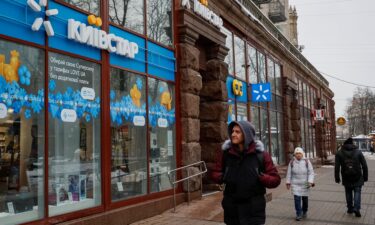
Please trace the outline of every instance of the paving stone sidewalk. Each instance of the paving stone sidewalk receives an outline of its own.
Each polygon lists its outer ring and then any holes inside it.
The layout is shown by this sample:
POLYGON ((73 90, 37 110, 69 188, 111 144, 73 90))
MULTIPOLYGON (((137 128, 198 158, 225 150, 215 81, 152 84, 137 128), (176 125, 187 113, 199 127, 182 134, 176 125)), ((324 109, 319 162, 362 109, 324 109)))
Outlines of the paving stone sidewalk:
MULTIPOLYGON (((316 185, 312 190, 309 199, 309 208, 308 217, 302 221, 295 221, 294 200, 290 192, 285 189, 285 178, 277 189, 271 190, 273 197, 272 201, 267 204, 267 218, 266 225, 292 225, 296 224, 311 225, 375 225, 375 156, 366 154, 366 157, 369 169, 369 182, 366 182, 362 190, 362 201, 361 218, 357 218, 353 215, 346 214, 346 207, 344 187, 334 182, 333 166, 324 166, 315 170, 316 176, 316 185)), ((216 225, 223 224, 223 213, 221 207, 222 192, 203 197, 202 200, 195 200, 191 202, 189 206, 185 203, 178 206, 175 213, 169 210, 160 215, 133 223, 133 225, 208 225, 216 225)))

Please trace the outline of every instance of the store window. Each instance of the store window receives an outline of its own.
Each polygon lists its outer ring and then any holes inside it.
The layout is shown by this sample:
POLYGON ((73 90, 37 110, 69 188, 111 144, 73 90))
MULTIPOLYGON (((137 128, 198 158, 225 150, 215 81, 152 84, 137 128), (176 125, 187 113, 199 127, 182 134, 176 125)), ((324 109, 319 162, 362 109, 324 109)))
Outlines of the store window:
POLYGON ((45 65, 44 61, 45 55, 43 51, 35 48, 6 41, 0 39, 0 204, 0 224, 17 224, 39 219, 44 216, 44 200, 43 196, 44 190, 43 182, 45 169, 44 164, 44 132, 44 83, 45 65))
POLYGON ((150 132, 149 136, 150 138, 149 163, 150 173, 149 175, 151 188, 150 188, 151 192, 157 192, 167 190, 172 188, 167 172, 176 168, 176 153, 176 149, 175 108, 174 85, 169 83, 152 78, 148 78, 149 88, 148 86, 149 119, 150 132))
POLYGON ((147 36, 155 41, 167 46, 172 47, 173 42, 172 21, 173 21, 172 14, 172 0, 147 0, 147 36))
POLYGON ((233 38, 232 33, 228 30, 226 28, 222 27, 221 30, 226 36, 226 45, 225 45, 229 50, 227 55, 224 61, 228 64, 228 73, 232 75, 234 75, 233 66, 233 38))
POLYGON ((269 58, 267 58, 267 64, 268 70, 267 68, 268 78, 268 82, 270 82, 271 86, 271 91, 275 93, 277 89, 276 87, 275 72, 275 65, 273 61, 269 58))
POLYGON ((278 95, 282 95, 282 86, 281 73, 281 69, 279 64, 275 63, 275 78, 276 90, 276 94, 278 95))
POLYGON ((280 153, 281 153, 279 147, 278 134, 279 130, 278 132, 277 112, 273 111, 270 111, 270 124, 271 138, 270 145, 271 155, 274 161, 275 162, 279 163, 280 153))
POLYGON ((260 119, 260 128, 261 132, 260 135, 260 139, 264 144, 266 149, 269 150, 269 139, 268 114, 268 110, 266 109, 260 108, 260 115, 259 113, 260 119))
POLYGON ((100 9, 100 0, 61 0, 76 7, 88 12, 92 14, 99 15, 100 9))
POLYGON ((259 114, 259 108, 257 107, 252 106, 250 107, 251 111, 251 121, 254 126, 256 132, 256 136, 259 137, 260 137, 260 131, 259 114))
POLYGON ((157 80, 153 78, 148 78, 149 86, 148 90, 149 98, 148 97, 149 107, 150 145, 149 159, 151 192, 163 191, 172 188, 171 183, 168 177, 167 171, 171 170, 176 168, 176 128, 175 124, 176 120, 175 113, 175 108, 174 85, 163 81, 157 80))
POLYGON ((101 204, 101 169, 100 171, 101 153, 101 126, 100 105, 101 69, 98 64, 75 58, 55 53, 50 52, 48 59, 48 108, 49 112, 48 117, 48 144, 49 162, 48 193, 49 215, 52 216, 96 206, 101 204))
POLYGON ((258 83, 257 65, 257 53, 256 49, 250 46, 250 45, 246 45, 248 46, 248 57, 247 55, 248 60, 247 60, 249 65, 248 68, 249 68, 248 72, 249 76, 248 82, 251 84, 258 83))
POLYGON ((111 195, 113 201, 124 199, 139 195, 143 195, 147 193, 147 145, 146 139, 147 135, 146 118, 146 79, 142 76, 129 72, 123 70, 112 68, 110 82, 110 104, 111 126, 111 150, 112 154, 111 161, 111 195))
POLYGON ((144 34, 144 1, 134 0, 109 0, 109 17, 110 21, 118 25, 129 29, 141 34, 144 34))
POLYGON ((286 162, 285 158, 284 143, 283 141, 284 137, 283 122, 283 118, 284 118, 283 114, 279 113, 277 113, 277 121, 278 131, 277 129, 278 137, 278 147, 277 145, 278 151, 278 163, 281 164, 285 163, 286 162))
POLYGON ((257 52, 258 54, 258 67, 259 77, 260 83, 265 83, 267 82, 266 75, 266 66, 265 59, 266 61, 264 54, 263 54, 259 52, 257 52))
POLYGON ((234 38, 234 42, 235 60, 235 68, 236 78, 246 81, 246 66, 245 59, 246 61, 245 52, 245 44, 243 40, 235 35, 234 38))
POLYGON ((236 115, 235 100, 232 99, 228 99, 228 114, 227 123, 229 124, 231 122, 236 120, 236 115))

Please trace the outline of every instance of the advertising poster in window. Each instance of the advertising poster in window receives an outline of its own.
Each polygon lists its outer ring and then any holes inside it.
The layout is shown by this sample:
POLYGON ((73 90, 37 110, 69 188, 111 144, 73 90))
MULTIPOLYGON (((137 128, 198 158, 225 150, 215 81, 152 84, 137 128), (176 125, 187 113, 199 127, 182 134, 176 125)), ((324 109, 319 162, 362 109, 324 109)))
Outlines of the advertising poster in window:
POLYGON ((57 118, 65 122, 74 122, 83 117, 88 123, 91 119, 98 118, 100 107, 100 95, 99 91, 100 79, 100 66, 94 63, 79 59, 54 53, 49 53, 48 65, 49 81, 49 110, 53 118, 57 118))
POLYGON ((244 104, 242 104, 238 103, 237 106, 237 121, 246 121, 248 120, 247 113, 247 106, 244 104))
POLYGON ((229 124, 230 122, 235 120, 236 118, 236 112, 235 105, 233 100, 229 99, 228 102, 228 114, 227 123, 229 124))

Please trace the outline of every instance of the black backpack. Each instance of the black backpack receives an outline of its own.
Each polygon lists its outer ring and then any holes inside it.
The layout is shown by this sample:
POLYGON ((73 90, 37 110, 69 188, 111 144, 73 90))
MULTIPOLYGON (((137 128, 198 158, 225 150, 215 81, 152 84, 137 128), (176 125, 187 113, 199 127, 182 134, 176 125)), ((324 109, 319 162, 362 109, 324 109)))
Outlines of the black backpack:
POLYGON ((355 182, 359 180, 362 174, 361 169, 361 167, 359 161, 355 155, 355 151, 349 152, 351 153, 345 153, 347 152, 343 151, 343 165, 342 167, 343 175, 347 181, 351 182, 355 182))

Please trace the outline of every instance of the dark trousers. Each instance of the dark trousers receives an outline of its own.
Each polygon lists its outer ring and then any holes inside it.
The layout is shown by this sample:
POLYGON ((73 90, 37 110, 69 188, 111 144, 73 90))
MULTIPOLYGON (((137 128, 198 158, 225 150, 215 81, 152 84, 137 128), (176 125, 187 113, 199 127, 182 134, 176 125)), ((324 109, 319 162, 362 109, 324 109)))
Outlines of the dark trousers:
POLYGON ((263 195, 258 196, 254 196, 244 201, 239 202, 228 196, 224 196, 222 203, 222 206, 224 210, 224 220, 225 224, 230 225, 265 225, 265 215, 266 201, 263 195))
POLYGON ((308 210, 308 196, 300 196, 294 195, 294 198, 295 208, 297 216, 302 216, 302 213, 306 213, 308 210), (302 206, 301 204, 302 202, 302 206))
POLYGON ((346 199, 347 205, 348 210, 350 211, 354 210, 355 211, 359 211, 361 207, 361 186, 355 187, 353 187, 345 186, 346 199), (354 206, 353 203, 353 191, 354 193, 354 206))

